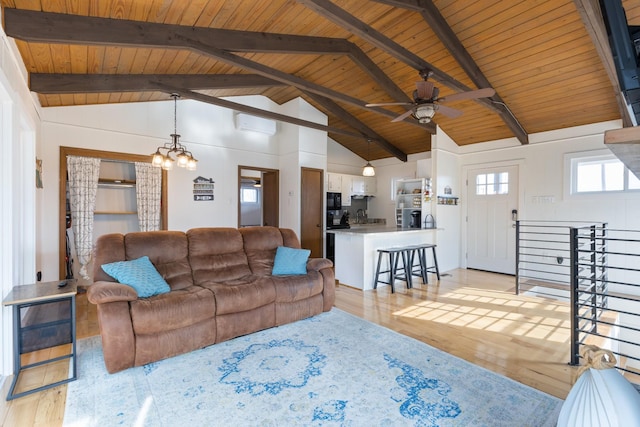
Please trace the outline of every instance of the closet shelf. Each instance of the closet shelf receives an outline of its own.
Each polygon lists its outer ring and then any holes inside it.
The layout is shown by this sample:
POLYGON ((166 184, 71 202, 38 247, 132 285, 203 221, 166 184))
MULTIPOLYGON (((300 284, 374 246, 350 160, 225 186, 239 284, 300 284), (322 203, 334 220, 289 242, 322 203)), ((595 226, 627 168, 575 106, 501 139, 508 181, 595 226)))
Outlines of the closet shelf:
POLYGON ((98 186, 111 187, 135 187, 136 184, 136 180, 116 179, 112 179, 100 178, 98 181, 98 186))
POLYGON ((94 215, 137 215, 137 211, 94 211, 94 215))

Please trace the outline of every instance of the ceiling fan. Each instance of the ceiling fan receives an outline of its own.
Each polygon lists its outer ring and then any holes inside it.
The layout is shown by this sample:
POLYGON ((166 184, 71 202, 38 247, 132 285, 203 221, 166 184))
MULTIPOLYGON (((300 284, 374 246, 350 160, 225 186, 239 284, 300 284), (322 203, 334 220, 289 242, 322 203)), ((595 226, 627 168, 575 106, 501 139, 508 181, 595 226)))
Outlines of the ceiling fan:
POLYGON ((411 115, 421 123, 425 124, 430 122, 436 112, 438 112, 450 118, 456 118, 464 113, 460 110, 455 109, 441 104, 455 101, 476 99, 493 96, 496 91, 492 88, 486 88, 458 93, 453 94, 442 98, 438 98, 439 90, 433 83, 426 79, 433 73, 429 72, 421 72, 420 75, 425 80, 416 82, 416 89, 413 93, 414 102, 399 102, 366 104, 367 107, 371 107, 397 105, 412 106, 409 110, 392 120, 392 122, 399 122, 411 115))

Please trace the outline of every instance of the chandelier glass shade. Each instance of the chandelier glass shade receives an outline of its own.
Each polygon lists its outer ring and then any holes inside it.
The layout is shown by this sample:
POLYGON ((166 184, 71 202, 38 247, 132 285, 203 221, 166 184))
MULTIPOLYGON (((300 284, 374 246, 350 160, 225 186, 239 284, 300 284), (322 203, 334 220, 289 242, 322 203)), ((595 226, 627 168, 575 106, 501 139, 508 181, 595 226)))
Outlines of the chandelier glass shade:
POLYGON ((174 93, 170 95, 174 98, 174 133, 170 135, 171 137, 171 142, 166 143, 162 146, 158 147, 155 153, 153 153, 152 166, 161 167, 165 170, 171 170, 176 162, 178 167, 182 167, 192 171, 197 169, 197 161, 193 156, 191 152, 187 150, 185 146, 179 142, 180 135, 177 132, 177 99, 179 95, 174 93))

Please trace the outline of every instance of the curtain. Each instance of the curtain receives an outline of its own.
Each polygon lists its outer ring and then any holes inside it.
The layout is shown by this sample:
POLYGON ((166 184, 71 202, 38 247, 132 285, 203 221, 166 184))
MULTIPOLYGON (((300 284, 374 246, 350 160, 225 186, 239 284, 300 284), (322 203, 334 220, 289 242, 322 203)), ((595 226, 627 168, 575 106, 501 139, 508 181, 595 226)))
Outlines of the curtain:
POLYGON ((140 231, 154 231, 160 229, 161 191, 161 168, 155 167, 150 163, 139 162, 135 162, 136 182, 136 191, 138 218, 140 231))
POLYGON ((67 156, 67 165, 72 225, 77 256, 81 267, 79 273, 84 279, 90 279, 86 268, 90 261, 93 249, 93 234, 94 214, 100 166, 100 159, 74 156, 67 156))

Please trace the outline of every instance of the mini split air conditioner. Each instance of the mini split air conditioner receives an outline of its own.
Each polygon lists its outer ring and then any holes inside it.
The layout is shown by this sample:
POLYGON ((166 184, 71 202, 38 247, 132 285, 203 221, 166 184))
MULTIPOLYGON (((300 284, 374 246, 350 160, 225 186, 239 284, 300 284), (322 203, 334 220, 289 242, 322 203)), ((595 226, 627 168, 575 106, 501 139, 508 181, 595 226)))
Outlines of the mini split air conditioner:
POLYGON ((244 130, 258 132, 263 133, 269 135, 274 135, 277 129, 276 126, 276 121, 255 116, 250 115, 243 113, 238 113, 235 117, 235 125, 238 130, 244 130))

